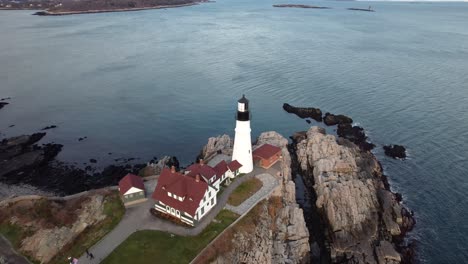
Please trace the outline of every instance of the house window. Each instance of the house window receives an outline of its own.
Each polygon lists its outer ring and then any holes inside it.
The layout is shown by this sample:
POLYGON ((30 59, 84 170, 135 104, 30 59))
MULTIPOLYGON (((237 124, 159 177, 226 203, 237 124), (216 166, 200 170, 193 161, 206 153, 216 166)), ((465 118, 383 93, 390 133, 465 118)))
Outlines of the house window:
POLYGON ((178 210, 176 210, 176 216, 180 218, 180 211, 178 210))
POLYGON ((166 206, 166 212, 170 213, 168 212, 170 212, 170 207, 168 206, 166 206))
POLYGON ((128 198, 132 198, 133 196, 133 194, 129 194, 128 197, 128 198))
POLYGON ((214 203, 214 198, 212 198, 211 201, 211 205, 215 204, 214 203))
POLYGON ((204 205, 201 209, 201 215, 205 214, 204 213, 204 205))
POLYGON ((171 214, 175 215, 175 209, 173 208, 171 208, 171 214))

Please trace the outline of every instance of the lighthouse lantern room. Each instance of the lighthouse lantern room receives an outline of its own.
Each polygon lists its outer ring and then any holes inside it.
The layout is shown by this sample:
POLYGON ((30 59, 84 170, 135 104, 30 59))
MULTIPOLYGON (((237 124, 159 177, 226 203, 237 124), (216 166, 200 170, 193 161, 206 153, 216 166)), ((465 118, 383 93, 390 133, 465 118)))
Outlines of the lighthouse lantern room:
POLYGON ((236 123, 234 143, 232 160, 237 160, 242 166, 239 171, 242 173, 250 173, 253 169, 252 149, 251 140, 250 115, 249 108, 249 101, 245 98, 244 94, 241 99, 238 100, 238 106, 236 118, 236 123))

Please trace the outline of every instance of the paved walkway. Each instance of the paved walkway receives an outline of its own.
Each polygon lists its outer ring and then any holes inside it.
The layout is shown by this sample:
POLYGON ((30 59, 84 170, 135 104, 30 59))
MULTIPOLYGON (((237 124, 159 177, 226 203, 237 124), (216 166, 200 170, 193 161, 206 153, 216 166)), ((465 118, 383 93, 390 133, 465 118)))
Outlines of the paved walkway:
POLYGON ((252 208, 258 203, 269 195, 274 189, 279 184, 277 179, 271 175, 266 173, 256 175, 256 178, 260 179, 263 185, 262 188, 246 200, 241 204, 237 206, 233 206, 229 204, 226 204, 225 208, 242 216, 252 208))
MULTIPOLYGON (((92 263, 100 263, 106 257, 116 248, 129 236, 133 233, 139 230, 158 230, 183 236, 195 236, 205 229, 225 206, 230 195, 240 184, 254 176, 267 173, 274 176, 278 171, 279 162, 274 166, 267 170, 257 167, 250 173, 234 180, 223 192, 218 198, 216 204, 197 226, 191 228, 180 226, 168 221, 157 218, 150 214, 149 209, 153 207, 155 202, 151 197, 145 202, 127 207, 126 212, 121 221, 116 227, 99 242, 89 249, 89 252, 93 254, 95 258, 90 261, 85 254, 79 258, 79 264, 92 263)), ((156 184, 155 183, 147 183, 149 184, 156 184)), ((151 191, 148 195, 151 196, 151 191)))

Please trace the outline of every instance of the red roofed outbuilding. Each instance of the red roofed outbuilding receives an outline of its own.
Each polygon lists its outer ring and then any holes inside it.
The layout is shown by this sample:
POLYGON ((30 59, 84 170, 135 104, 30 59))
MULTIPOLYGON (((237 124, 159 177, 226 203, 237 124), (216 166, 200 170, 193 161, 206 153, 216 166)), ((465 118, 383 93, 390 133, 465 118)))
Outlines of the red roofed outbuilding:
POLYGON ((281 148, 268 144, 263 144, 263 145, 259 147, 253 151, 253 156, 254 162, 256 165, 266 169, 270 168, 273 165, 281 158, 281 148))
POLYGON ((126 176, 122 178, 119 182, 119 191, 123 201, 125 205, 135 204, 136 203, 141 202, 146 200, 145 189, 144 183, 142 178, 136 175, 131 174, 127 174, 126 176))

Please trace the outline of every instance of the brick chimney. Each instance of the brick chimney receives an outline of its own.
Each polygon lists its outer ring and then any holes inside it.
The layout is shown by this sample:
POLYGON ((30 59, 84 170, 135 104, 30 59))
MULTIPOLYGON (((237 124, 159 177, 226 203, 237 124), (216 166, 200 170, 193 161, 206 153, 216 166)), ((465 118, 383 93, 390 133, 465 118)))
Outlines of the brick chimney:
POLYGON ((195 178, 196 183, 197 182, 200 182, 200 176, 198 173, 195 178))
POLYGON ((204 161, 205 160, 201 159, 199 161, 200 166, 203 166, 204 165, 204 161))
POLYGON ((171 166, 171 173, 175 173, 176 171, 175 166, 171 166))

